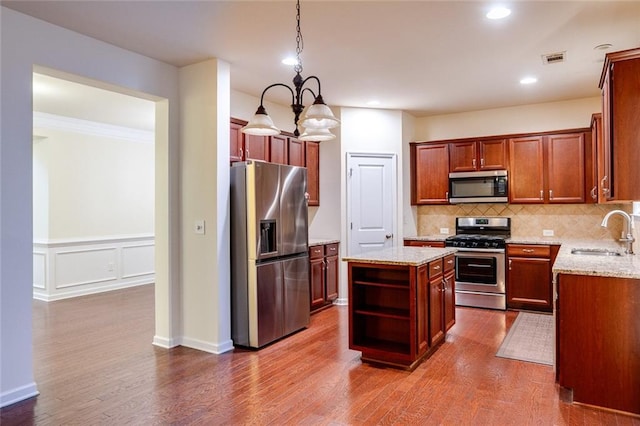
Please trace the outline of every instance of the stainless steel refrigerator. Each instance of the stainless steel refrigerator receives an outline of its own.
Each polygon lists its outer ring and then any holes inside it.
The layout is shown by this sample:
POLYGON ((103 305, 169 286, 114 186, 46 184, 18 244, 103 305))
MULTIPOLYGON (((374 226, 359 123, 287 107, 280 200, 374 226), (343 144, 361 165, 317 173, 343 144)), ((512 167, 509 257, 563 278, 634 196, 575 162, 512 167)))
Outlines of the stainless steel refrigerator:
POLYGON ((310 318, 308 239, 308 210, 306 197, 307 183, 307 168, 252 161, 232 164, 231 171, 231 290, 232 339, 235 345, 258 348, 308 326, 310 318))

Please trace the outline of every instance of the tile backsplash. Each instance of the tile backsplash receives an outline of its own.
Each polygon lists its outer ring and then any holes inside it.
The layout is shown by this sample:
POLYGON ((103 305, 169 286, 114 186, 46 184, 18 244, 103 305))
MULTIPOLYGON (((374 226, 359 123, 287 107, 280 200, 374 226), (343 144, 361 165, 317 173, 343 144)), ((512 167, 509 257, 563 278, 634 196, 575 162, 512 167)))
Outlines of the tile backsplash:
POLYGON ((540 205, 508 204, 460 204, 456 205, 430 206, 419 206, 417 210, 418 218, 418 235, 423 236, 439 234, 441 228, 449 228, 451 234, 455 234, 455 218, 467 216, 511 216, 512 237, 543 237, 543 230, 553 230, 555 237, 577 239, 619 239, 624 228, 624 221, 620 216, 611 217, 608 228, 602 228, 600 224, 604 216, 611 210, 619 209, 631 213, 631 204, 621 204, 598 205, 590 204, 540 205))

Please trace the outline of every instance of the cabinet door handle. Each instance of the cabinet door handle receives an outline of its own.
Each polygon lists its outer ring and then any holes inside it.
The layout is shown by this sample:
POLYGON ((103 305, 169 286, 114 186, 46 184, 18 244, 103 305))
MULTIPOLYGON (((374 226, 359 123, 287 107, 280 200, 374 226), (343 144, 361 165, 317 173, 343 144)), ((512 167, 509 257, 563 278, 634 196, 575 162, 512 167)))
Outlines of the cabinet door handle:
POLYGON ((551 190, 549 190, 549 198, 550 200, 553 199, 553 191, 551 190))
POLYGON ((480 164, 481 168, 484 167, 484 159, 483 157, 480 161, 480 164))
POLYGON ((440 269, 440 265, 435 265, 434 268, 435 270, 439 270, 440 269))
POLYGON ((442 279, 442 282, 441 291, 444 292, 446 291, 446 280, 442 279))
POLYGON ((605 182, 607 182, 608 178, 608 177, 606 174, 602 179, 601 181, 602 191, 604 195, 607 195, 609 192, 610 191, 609 188, 605 187, 605 182))
POLYGON ((449 197, 449 193, 447 190, 445 193, 445 199, 448 199, 449 197))
POLYGON ((451 259, 446 262, 449 264, 453 264, 453 260, 451 259))
POLYGON ((597 199, 597 186, 594 186, 591 191, 590 193, 593 200, 597 199))
POLYGON ((533 249, 523 249, 521 250, 525 253, 534 253, 535 250, 533 249))
POLYGON ((543 190, 540 190, 540 200, 543 200, 543 190))
POLYGON ((512 269, 512 261, 513 260, 509 259, 509 265, 508 267, 511 272, 512 269))
POLYGON ((472 159, 472 167, 475 168, 476 166, 476 159, 472 159))

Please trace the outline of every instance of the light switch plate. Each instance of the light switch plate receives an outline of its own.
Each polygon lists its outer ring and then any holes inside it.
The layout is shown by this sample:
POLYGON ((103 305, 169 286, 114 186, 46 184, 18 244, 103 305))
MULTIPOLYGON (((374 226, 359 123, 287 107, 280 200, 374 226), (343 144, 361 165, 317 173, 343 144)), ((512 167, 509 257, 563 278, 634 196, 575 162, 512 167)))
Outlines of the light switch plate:
POLYGON ((196 220, 195 223, 194 228, 194 232, 197 234, 205 234, 205 221, 203 220, 196 220))
POLYGON ((440 234, 447 234, 448 236, 449 232, 449 228, 440 228, 440 234))
POLYGON ((554 230, 552 230, 544 229, 543 232, 543 236, 554 236, 554 230))

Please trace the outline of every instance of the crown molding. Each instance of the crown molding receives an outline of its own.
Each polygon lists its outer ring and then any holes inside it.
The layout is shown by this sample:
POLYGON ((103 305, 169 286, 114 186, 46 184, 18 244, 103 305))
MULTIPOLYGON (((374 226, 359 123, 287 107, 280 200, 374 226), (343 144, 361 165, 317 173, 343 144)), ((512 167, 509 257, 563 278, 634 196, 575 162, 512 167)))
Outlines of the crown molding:
POLYGON ((67 131, 89 135, 106 137, 133 142, 154 143, 154 132, 150 131, 85 120, 57 115, 48 113, 33 111, 33 127, 67 131))

